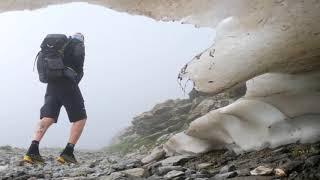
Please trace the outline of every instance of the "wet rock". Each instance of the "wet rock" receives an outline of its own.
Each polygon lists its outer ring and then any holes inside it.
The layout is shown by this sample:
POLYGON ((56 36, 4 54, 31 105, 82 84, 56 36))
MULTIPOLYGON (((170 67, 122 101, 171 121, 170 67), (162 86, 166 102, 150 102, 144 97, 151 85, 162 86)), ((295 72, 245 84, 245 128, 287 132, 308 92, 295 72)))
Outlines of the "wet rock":
POLYGON ((13 148, 10 146, 0 146, 0 150, 3 151, 13 151, 13 148))
POLYGON ((164 166, 173 166, 178 165, 192 158, 191 156, 187 155, 182 155, 178 156, 173 156, 168 158, 161 161, 160 161, 163 167, 164 166))
POLYGON ((115 170, 115 171, 119 171, 127 169, 125 168, 127 167, 123 164, 114 164, 114 166, 113 164, 111 168, 115 170))
POLYGON ((188 169, 185 171, 185 175, 189 177, 192 176, 192 175, 198 173, 196 171, 191 169, 188 169))
POLYGON ((275 149, 271 152, 274 154, 282 154, 289 153, 290 152, 289 148, 285 147, 281 147, 276 149, 275 149))
POLYGON ((198 172, 196 173, 191 175, 190 178, 196 179, 203 178, 208 178, 213 176, 209 173, 207 172, 198 172))
POLYGON ((126 180, 126 175, 120 172, 115 172, 113 173, 108 176, 103 176, 98 179, 100 180, 126 180))
POLYGON ((165 180, 165 178, 160 176, 154 175, 149 177, 148 176, 147 180, 165 180))
POLYGON ((159 167, 156 173, 158 174, 156 175, 164 175, 171 171, 184 171, 184 168, 181 166, 162 166, 164 167, 159 167))
POLYGON ((220 169, 220 174, 225 174, 223 173, 231 172, 236 170, 236 167, 233 165, 227 165, 223 167, 220 169))
POLYGON ((110 157, 106 157, 107 162, 109 162, 113 164, 115 164, 119 161, 116 160, 118 159, 113 156, 110 157))
POLYGON ((95 172, 95 170, 90 168, 79 168, 75 169, 71 172, 69 174, 70 177, 84 176, 88 176, 86 175, 91 174, 95 172))
POLYGON ((218 174, 213 177, 209 179, 211 180, 220 180, 230 178, 236 177, 237 176, 237 172, 226 172, 228 173, 218 174))
POLYGON ((312 167, 320 163, 320 155, 316 155, 316 156, 309 157, 305 162, 305 167, 312 167))
POLYGON ((283 169, 277 168, 273 171, 275 171, 275 175, 280 177, 284 177, 287 176, 287 175, 283 169))
POLYGON ((88 167, 91 168, 93 168, 99 165, 100 161, 98 160, 94 160, 96 161, 91 162, 88 167))
POLYGON ((123 160, 119 162, 116 164, 112 165, 112 168, 116 170, 116 171, 120 171, 122 170, 134 168, 139 167, 142 165, 140 160, 138 159, 129 159, 127 160, 123 160))
POLYGON ((146 174, 146 170, 142 168, 136 168, 132 169, 129 169, 121 172, 123 173, 130 176, 137 177, 144 177, 146 174))
POLYGON ((5 171, 7 168, 8 170, 8 165, 3 165, 5 166, 0 166, 0 172, 5 171))
POLYGON ((271 175, 273 173, 273 169, 268 167, 262 166, 260 166, 254 169, 255 170, 250 171, 250 174, 255 176, 260 175, 271 175))
POLYGON ((161 147, 157 147, 154 149, 153 150, 150 155, 147 156, 140 161, 144 164, 147 164, 157 160, 161 159, 165 156, 165 152, 163 148, 160 146, 161 147))
POLYGON ((228 161, 236 159, 237 155, 234 151, 230 150, 226 151, 228 152, 225 152, 223 156, 226 161, 228 161))
POLYGON ((63 176, 62 172, 56 172, 54 173, 53 173, 52 177, 54 178, 63 177, 63 176))
POLYGON ((292 171, 296 171, 296 170, 300 171, 302 167, 303 161, 302 161, 296 160, 298 161, 290 161, 287 163, 286 163, 280 167, 285 171, 286 174, 290 174, 292 171))
POLYGON ((220 173, 220 170, 218 169, 212 169, 214 170, 209 170, 209 172, 211 176, 212 177, 220 173))
POLYGON ((294 179, 299 175, 298 172, 294 171, 292 172, 291 172, 288 178, 289 179, 294 179))
POLYGON ((200 163, 202 164, 198 164, 197 167, 199 169, 204 169, 209 167, 213 165, 212 163, 200 163))
POLYGON ((169 172, 164 176, 165 178, 166 179, 171 179, 184 175, 184 172, 182 171, 178 171, 174 170, 169 172))
POLYGON ((270 157, 263 160, 262 161, 262 162, 267 163, 271 163, 284 159, 286 159, 290 156, 287 154, 280 154, 282 155, 274 156, 270 157))
POLYGON ((250 174, 250 169, 243 169, 235 171, 237 172, 238 176, 249 176, 250 174))

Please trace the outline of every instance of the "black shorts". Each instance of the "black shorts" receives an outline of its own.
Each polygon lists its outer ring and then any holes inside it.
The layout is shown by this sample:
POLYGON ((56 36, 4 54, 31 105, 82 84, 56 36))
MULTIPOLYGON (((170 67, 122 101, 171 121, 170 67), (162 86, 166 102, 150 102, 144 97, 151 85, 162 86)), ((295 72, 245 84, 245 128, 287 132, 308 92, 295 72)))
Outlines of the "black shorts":
POLYGON ((40 111, 40 119, 45 118, 43 117, 51 118, 55 119, 55 122, 57 122, 60 112, 61 107, 64 106, 68 115, 70 122, 75 122, 80 120, 87 119, 87 116, 83 98, 80 89, 76 84, 62 82, 63 83, 48 83, 47 89, 45 97, 45 101, 40 111))

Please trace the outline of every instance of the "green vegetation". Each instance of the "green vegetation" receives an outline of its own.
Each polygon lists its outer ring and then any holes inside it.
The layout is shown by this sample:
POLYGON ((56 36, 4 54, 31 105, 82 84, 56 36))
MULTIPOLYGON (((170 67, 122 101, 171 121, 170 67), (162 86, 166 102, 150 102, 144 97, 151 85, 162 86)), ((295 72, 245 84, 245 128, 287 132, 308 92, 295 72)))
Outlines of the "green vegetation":
POLYGON ((114 153, 127 154, 135 151, 143 147, 147 149, 147 150, 151 149, 155 147, 157 143, 163 143, 155 141, 159 138, 159 135, 155 136, 151 135, 151 136, 144 137, 130 138, 126 138, 122 139, 120 143, 111 145, 105 148, 106 151, 110 153, 114 153))
POLYGON ((290 152, 291 156, 296 158, 297 157, 310 154, 311 152, 312 154, 312 150, 310 145, 301 145, 296 147, 293 148, 293 150, 292 148, 290 152))

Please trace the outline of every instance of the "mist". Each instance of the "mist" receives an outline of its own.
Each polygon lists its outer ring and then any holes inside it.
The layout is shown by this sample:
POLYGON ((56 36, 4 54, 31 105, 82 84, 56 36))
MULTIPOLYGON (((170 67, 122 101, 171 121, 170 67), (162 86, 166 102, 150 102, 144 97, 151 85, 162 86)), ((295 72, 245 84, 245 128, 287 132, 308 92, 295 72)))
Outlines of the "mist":
MULTIPOLYGON (((43 37, 50 33, 60 33, 71 35, 76 32, 81 32, 85 35, 86 55, 84 71, 85 75, 80 85, 85 101, 88 117, 87 125, 77 147, 85 149, 96 149, 106 146, 117 132, 129 125, 133 117, 152 108, 157 103, 170 99, 188 98, 181 90, 177 82, 177 75, 181 67, 196 55, 212 44, 215 34, 211 28, 196 28, 191 25, 183 25, 178 22, 158 22, 149 18, 121 13, 102 7, 85 3, 71 3, 63 5, 59 5, 33 11, 20 11, 1 13, 0 44, 0 82, 2 82, 0 92, 0 107, 1 111, 0 124, 0 145, 9 145, 19 147, 26 147, 30 144, 32 134, 39 119, 40 108, 43 104, 46 85, 39 82, 37 72, 33 72, 33 63, 43 37)), ((63 107, 58 122, 50 128, 41 143, 41 147, 63 147, 68 139, 70 124, 63 107)))

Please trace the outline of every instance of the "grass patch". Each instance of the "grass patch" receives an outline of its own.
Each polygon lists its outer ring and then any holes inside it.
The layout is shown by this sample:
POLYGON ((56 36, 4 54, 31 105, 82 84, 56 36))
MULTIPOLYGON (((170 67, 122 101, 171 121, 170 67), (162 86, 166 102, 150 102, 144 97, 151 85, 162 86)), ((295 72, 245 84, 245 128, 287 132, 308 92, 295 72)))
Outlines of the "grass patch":
POLYGON ((312 153, 311 147, 307 145, 303 146, 299 146, 295 147, 293 149, 292 148, 290 153, 291 155, 291 156, 295 158, 298 157, 312 153))
POLYGON ((133 152, 134 152, 142 147, 144 147, 148 150, 153 148, 155 147, 157 143, 156 141, 158 138, 158 136, 151 136, 153 135, 146 137, 140 137, 133 139, 123 139, 120 143, 111 145, 105 148, 105 151, 109 153, 119 153, 123 155, 133 152))

